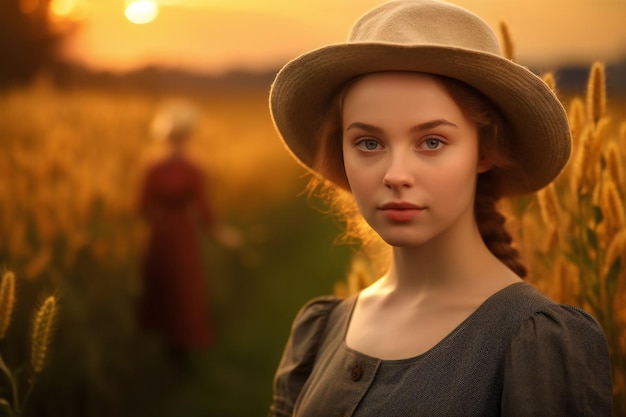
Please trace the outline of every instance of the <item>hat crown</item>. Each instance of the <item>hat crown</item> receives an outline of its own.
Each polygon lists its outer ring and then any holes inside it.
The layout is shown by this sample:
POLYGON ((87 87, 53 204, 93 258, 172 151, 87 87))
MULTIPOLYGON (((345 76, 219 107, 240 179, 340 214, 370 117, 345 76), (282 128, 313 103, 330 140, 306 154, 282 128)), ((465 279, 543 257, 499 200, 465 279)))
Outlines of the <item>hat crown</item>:
POLYGON ((496 35, 490 27, 483 19, 464 9, 452 4, 439 1, 425 0, 397 0, 385 3, 362 16, 351 29, 348 39, 350 43, 370 42, 400 44, 408 46, 424 45, 452 47, 471 50, 493 54, 501 56, 501 50, 496 35))
POLYGON ((484 20, 461 7, 437 0, 390 0, 365 13, 354 25, 346 42, 328 45, 308 52, 287 63, 277 74, 270 91, 270 108, 273 121, 285 144, 296 160, 309 170, 347 190, 349 185, 340 161, 334 160, 335 166, 330 168, 318 164, 318 158, 331 147, 321 147, 322 134, 320 129, 326 122, 329 108, 335 108, 337 95, 349 80, 371 73, 393 71, 429 73, 457 80, 478 90, 499 109, 509 129, 503 141, 516 164, 510 167, 494 167, 490 170, 502 195, 514 195, 536 191, 554 179, 566 164, 571 151, 571 137, 565 110, 554 93, 542 79, 528 69, 503 56, 495 33, 484 20))

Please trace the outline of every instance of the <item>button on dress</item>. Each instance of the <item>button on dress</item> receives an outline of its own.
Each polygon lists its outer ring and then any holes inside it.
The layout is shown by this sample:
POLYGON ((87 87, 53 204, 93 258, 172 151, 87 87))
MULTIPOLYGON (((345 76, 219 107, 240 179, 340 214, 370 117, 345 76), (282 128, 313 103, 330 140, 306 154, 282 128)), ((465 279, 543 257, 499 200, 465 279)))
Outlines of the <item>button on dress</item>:
POLYGON ((596 320, 581 309, 555 303, 526 283, 518 283, 506 287, 489 298, 459 326, 428 351, 416 357, 398 360, 382 360, 351 349, 344 340, 357 295, 343 300, 333 297, 320 297, 308 303, 298 313, 274 380, 274 396, 269 415, 277 417, 298 417, 343 416, 361 417, 514 416, 610 416, 612 392, 610 363, 606 339, 596 320))

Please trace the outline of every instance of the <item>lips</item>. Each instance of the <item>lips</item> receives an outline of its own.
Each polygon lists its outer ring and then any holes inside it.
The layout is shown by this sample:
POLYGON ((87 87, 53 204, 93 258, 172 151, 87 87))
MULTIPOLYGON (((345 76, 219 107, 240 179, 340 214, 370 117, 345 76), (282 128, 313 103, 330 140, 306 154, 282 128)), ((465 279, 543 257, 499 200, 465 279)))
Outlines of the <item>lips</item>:
POLYGON ((379 209, 380 209, 385 217, 390 220, 394 222, 408 222, 412 220, 421 212, 426 208, 411 203, 405 202, 391 202, 381 205, 379 209))
POLYGON ((380 206, 381 211, 382 210, 422 210, 425 208, 411 203, 405 202, 390 202, 380 206))

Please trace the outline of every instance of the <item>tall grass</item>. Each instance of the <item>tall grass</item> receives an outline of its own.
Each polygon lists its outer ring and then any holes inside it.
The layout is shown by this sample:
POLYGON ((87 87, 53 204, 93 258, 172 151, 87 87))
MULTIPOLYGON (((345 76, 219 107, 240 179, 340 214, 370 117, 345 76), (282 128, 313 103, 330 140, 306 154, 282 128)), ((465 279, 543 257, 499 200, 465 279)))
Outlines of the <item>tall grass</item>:
MULTIPOLYGON (((54 325, 57 308, 57 303, 54 296, 48 296, 42 305, 37 309, 32 325, 32 332, 30 340, 30 348, 31 356, 29 366, 10 367, 4 360, 2 353, 0 351, 0 374, 2 378, 0 382, 0 414, 13 417, 20 417, 28 402, 35 380, 42 371, 50 355, 50 346, 53 335, 54 325)), ((11 323, 16 301, 15 292, 16 282, 14 272, 8 271, 3 274, 0 286, 0 341, 4 341, 8 329, 11 323)))
POLYGON ((303 170, 289 157, 276 137, 267 109, 267 89, 222 91, 210 95, 184 94, 202 113, 190 152, 210 177, 207 192, 219 217, 242 231, 245 241, 243 249, 231 253, 205 236, 203 244, 212 317, 216 324, 217 344, 212 350, 192 360, 197 379, 175 385, 164 361, 161 348, 153 338, 139 333, 134 318, 135 301, 140 291, 138 267, 144 245, 145 227, 136 212, 139 186, 145 165, 163 150, 150 138, 150 119, 166 95, 153 92, 97 89, 59 89, 44 78, 32 85, 0 93, 0 267, 15 271, 16 293, 22 307, 16 311, 0 350, 9 364, 39 359, 29 356, 31 312, 41 301, 41 294, 58 294, 60 306, 53 345, 24 415, 77 417, 102 416, 208 415, 237 416, 264 415, 271 399, 272 377, 296 311, 309 296, 332 290, 332 282, 341 276, 349 250, 328 253, 336 232, 335 224, 310 208, 305 198, 298 197, 304 187, 303 170))
POLYGON ((615 119, 613 115, 622 111, 623 103, 607 103, 605 72, 603 64, 594 62, 590 70, 586 94, 582 97, 576 96, 569 101, 568 112, 573 140, 573 156, 565 169, 555 181, 534 195, 513 202, 513 213, 525 260, 529 267, 529 281, 559 302, 581 307, 594 315, 600 323, 607 337, 613 366, 615 415, 626 415, 626 212, 624 207, 626 184, 624 173, 626 165, 626 120, 615 119))
MULTIPOLYGON (((247 243, 241 252, 231 253, 204 242, 216 318, 220 340, 208 358, 197 366, 204 374, 201 385, 178 396, 170 412, 146 413, 168 389, 167 370, 158 365, 159 355, 149 340, 138 336, 133 323, 134 300, 139 290, 137 269, 145 232, 134 210, 144 165, 161 151, 149 138, 149 123, 163 96, 153 93, 95 90, 58 90, 44 79, 31 86, 0 93, 0 266, 15 271, 21 309, 15 313, 2 350, 7 363, 16 363, 28 352, 30 315, 22 314, 40 303, 40 293, 58 293, 61 306, 49 365, 43 370, 31 399, 37 416, 182 415, 176 406, 199 403, 205 415, 240 416, 264 414, 271 392, 271 378, 296 310, 308 297, 332 290, 333 284, 341 281, 352 254, 348 248, 330 248, 337 231, 334 224, 310 208, 304 198, 295 198, 304 187, 301 168, 292 161, 277 139, 267 112, 267 90, 188 96, 204 114, 193 142, 194 155, 212 178, 209 191, 219 215, 243 230, 247 243)), ((613 115, 626 115, 625 102, 607 101, 601 66, 595 65, 587 94, 567 101, 574 143, 572 160, 554 184, 534 196, 517 200, 508 205, 530 274, 529 281, 559 301, 583 307, 599 319, 609 339, 614 370, 616 415, 626 415, 625 382, 626 329, 624 200, 626 160, 626 125, 613 115)), ((352 266, 354 279, 349 287, 338 285, 337 291, 353 292, 370 282, 368 266, 357 257, 352 266)))
MULTIPOLYGON (((12 91, 0 96, 0 136, 0 176, 12 180, 0 182, 0 204, 3 214, 0 220, 0 250, 30 278, 34 279, 47 271, 53 259, 62 261, 62 268, 73 264, 80 250, 87 250, 94 256, 122 262, 128 253, 136 247, 140 232, 132 222, 135 212, 138 186, 144 165, 159 152, 159 144, 150 142, 149 122, 159 102, 159 97, 147 98, 141 95, 121 92, 113 94, 78 91, 58 92, 44 80, 29 89, 12 91), (98 220, 113 217, 126 220, 104 226, 98 220)), ((234 210, 243 215, 253 215, 257 208, 285 198, 300 174, 295 164, 285 155, 275 137, 267 114, 255 97, 235 97, 225 94, 221 97, 194 97, 203 115, 192 149, 200 163, 215 179, 211 184, 214 203, 220 211, 234 210), (232 200, 247 202, 236 207, 228 206, 232 200)))

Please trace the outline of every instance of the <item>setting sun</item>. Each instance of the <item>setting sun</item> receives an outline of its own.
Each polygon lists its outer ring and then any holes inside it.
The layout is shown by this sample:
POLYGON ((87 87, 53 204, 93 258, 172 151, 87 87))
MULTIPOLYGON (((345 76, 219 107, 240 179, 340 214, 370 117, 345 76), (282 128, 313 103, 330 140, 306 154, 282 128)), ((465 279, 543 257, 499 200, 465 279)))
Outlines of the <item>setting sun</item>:
MULTIPOLYGON (((263 0, 49 0, 51 4, 58 4, 58 10, 69 10, 69 3, 88 4, 88 13, 79 28, 63 43, 64 55, 92 67, 117 71, 124 71, 148 65, 172 66, 189 70, 216 73, 242 68, 262 71, 280 66, 289 59, 307 50, 344 40, 353 21, 382 0, 317 0, 313 1, 263 0)), ((594 2, 563 0, 451 0, 456 4, 474 11, 494 28, 504 19, 510 27, 518 53, 516 60, 524 65, 549 70, 566 63, 583 64, 595 60, 613 62, 622 58, 626 37, 622 21, 626 11, 626 0, 598 0, 594 2)), ((11 0, 20 2, 20 9, 26 14, 43 0, 11 0)), ((68 15, 60 16, 54 12, 62 20, 68 20, 68 15)))
POLYGON ((150 0, 140 0, 136 1, 132 1, 126 6, 125 13, 126 18, 131 22, 137 24, 144 24, 152 22, 157 16, 159 11, 158 5, 154 1, 150 0))
POLYGON ((76 6, 76 0, 53 0, 50 5, 50 8, 53 13, 58 16, 65 16, 71 14, 76 6))
POLYGON ((89 4, 84 0, 52 0, 49 5, 50 11, 53 16, 64 19, 76 20, 82 20, 86 18, 88 14, 89 4))

